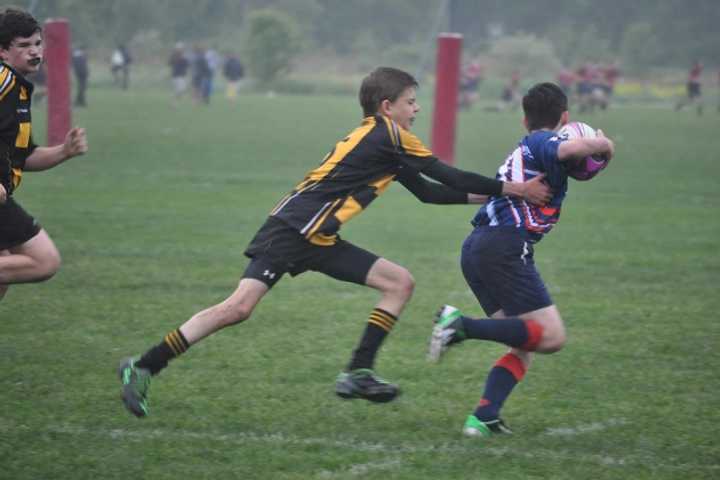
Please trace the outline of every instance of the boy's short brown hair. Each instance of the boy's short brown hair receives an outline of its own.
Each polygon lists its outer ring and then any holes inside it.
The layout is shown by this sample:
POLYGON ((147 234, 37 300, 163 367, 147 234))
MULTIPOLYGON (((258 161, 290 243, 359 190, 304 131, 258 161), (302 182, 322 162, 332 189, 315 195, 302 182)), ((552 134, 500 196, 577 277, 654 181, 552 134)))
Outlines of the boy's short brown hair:
POLYGON ((8 7, 0 10, 0 46, 4 49, 9 49, 13 41, 17 38, 26 38, 31 36, 37 32, 41 31, 41 27, 35 18, 28 12, 12 7, 8 7))
POLYGON ((378 67, 363 79, 359 93, 359 100, 365 117, 376 115, 382 101, 387 100, 394 102, 407 88, 419 86, 417 80, 411 75, 404 71, 390 67, 378 67))

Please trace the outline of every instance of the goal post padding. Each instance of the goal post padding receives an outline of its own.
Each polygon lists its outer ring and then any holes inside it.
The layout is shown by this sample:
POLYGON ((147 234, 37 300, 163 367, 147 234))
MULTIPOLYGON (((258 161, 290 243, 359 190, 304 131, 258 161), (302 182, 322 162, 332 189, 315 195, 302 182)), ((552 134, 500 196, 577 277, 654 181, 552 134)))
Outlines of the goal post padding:
POLYGON ((442 33, 438 35, 436 65, 436 79, 431 139, 431 147, 435 155, 447 164, 454 164, 457 111, 457 103, 460 74, 460 66, 463 35, 456 33, 442 33))
POLYGON ((54 145, 62 143, 71 126, 70 46, 71 39, 69 22, 65 19, 49 19, 45 22, 43 31, 45 50, 45 60, 47 72, 47 100, 48 110, 47 133, 47 145, 54 145))

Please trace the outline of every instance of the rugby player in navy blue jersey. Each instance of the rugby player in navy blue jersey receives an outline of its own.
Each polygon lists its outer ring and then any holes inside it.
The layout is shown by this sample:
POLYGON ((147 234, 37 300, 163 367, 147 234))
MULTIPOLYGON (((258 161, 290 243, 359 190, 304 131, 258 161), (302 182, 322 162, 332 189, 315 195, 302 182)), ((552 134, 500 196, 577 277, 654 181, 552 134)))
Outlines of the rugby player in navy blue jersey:
POLYGON ((12 8, 0 10, 0 277, 0 300, 11 284, 38 282, 49 279, 56 273, 60 265, 60 256, 53 242, 47 233, 31 215, 25 211, 15 199, 14 193, 18 189, 24 171, 40 171, 52 168, 72 157, 83 154, 88 150, 84 128, 73 128, 67 134, 63 144, 49 147, 38 147, 33 142, 31 128, 31 99, 34 87, 25 77, 40 70, 43 57, 42 31, 38 23, 28 12, 12 8))
POLYGON ((359 94, 364 117, 360 125, 334 146, 321 163, 275 205, 265 223, 256 234, 245 251, 250 260, 236 290, 224 301, 198 313, 141 356, 121 362, 122 399, 127 410, 141 418, 148 413, 147 396, 150 379, 168 365, 170 360, 185 352, 190 346, 221 329, 248 319, 256 305, 285 273, 295 276, 308 270, 318 271, 338 280, 369 286, 379 291, 381 298, 369 315, 365 329, 346 369, 338 375, 335 388, 341 398, 360 398, 375 402, 389 402, 399 394, 399 388, 377 376, 373 370, 375 357, 385 337, 392 329, 413 291, 415 281, 406 269, 340 238, 337 233, 342 225, 361 212, 396 179, 422 201, 439 204, 465 204, 481 198, 472 195, 511 195, 542 206, 552 195, 540 176, 527 182, 504 182, 450 167, 437 159, 409 130, 420 108, 416 100, 417 81, 406 72, 381 66, 363 80, 359 94), (421 174, 440 182, 427 181, 421 174))
POLYGON ((511 182, 524 182, 543 175, 553 191, 553 198, 543 207, 529 204, 522 199, 492 194, 486 204, 481 207, 472 221, 474 228, 462 245, 461 266, 466 280, 489 319, 475 319, 465 316, 455 307, 446 304, 439 310, 430 341, 428 358, 437 362, 449 348, 467 339, 489 340, 511 346, 508 353, 501 357, 490 370, 482 397, 474 413, 467 418, 463 431, 468 436, 488 436, 494 433, 511 433, 500 417, 500 410, 516 384, 521 380, 530 364, 532 352, 553 353, 562 349, 566 339, 563 321, 535 267, 533 256, 534 246, 557 223, 568 186, 568 176, 562 162, 601 153, 611 159, 615 145, 598 130, 598 138, 579 138, 564 141, 556 135, 556 130, 568 122, 568 99, 559 86, 551 83, 541 83, 530 89, 523 99, 524 123, 529 132, 499 168, 496 178, 511 182))

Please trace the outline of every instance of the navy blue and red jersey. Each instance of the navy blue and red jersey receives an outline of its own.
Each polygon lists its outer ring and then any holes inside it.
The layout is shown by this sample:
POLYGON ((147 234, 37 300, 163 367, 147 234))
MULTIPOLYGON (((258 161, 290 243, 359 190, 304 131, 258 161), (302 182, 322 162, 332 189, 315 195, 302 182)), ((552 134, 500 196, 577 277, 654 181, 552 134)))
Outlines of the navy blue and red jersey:
POLYGON ((568 176, 557 155, 558 147, 563 140, 553 131, 540 130, 531 133, 523 138, 516 149, 511 153, 500 167, 495 178, 505 182, 526 182, 540 174, 545 174, 545 180, 553 191, 553 196, 546 206, 540 207, 533 205, 522 199, 505 196, 494 196, 489 198, 488 202, 479 209, 472 222, 476 226, 512 226, 525 229, 529 234, 529 239, 535 243, 541 240, 544 234, 548 233, 559 220, 562 203, 566 195, 568 186, 568 176))

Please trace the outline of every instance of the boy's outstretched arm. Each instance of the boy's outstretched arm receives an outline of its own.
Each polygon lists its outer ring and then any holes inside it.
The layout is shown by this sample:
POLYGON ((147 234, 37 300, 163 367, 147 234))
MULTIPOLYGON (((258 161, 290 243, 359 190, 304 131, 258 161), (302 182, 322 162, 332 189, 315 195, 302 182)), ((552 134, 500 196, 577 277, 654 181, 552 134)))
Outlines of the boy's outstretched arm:
POLYGON ((542 180, 545 175, 540 175, 525 183, 504 182, 477 174, 452 167, 437 159, 423 168, 421 172, 431 178, 453 189, 469 193, 494 196, 507 195, 522 198, 534 204, 545 205, 552 196, 552 191, 542 180))
POLYGON ((429 181, 425 179, 418 173, 410 169, 403 169, 398 173, 397 180, 400 183, 418 199, 423 203, 440 204, 467 204, 469 193, 458 191, 443 184, 429 181))
POLYGON ((76 127, 71 130, 67 133, 64 143, 49 147, 37 147, 26 160, 24 169, 28 171, 40 171, 49 169, 73 157, 86 153, 88 149, 86 134, 84 129, 76 127))

